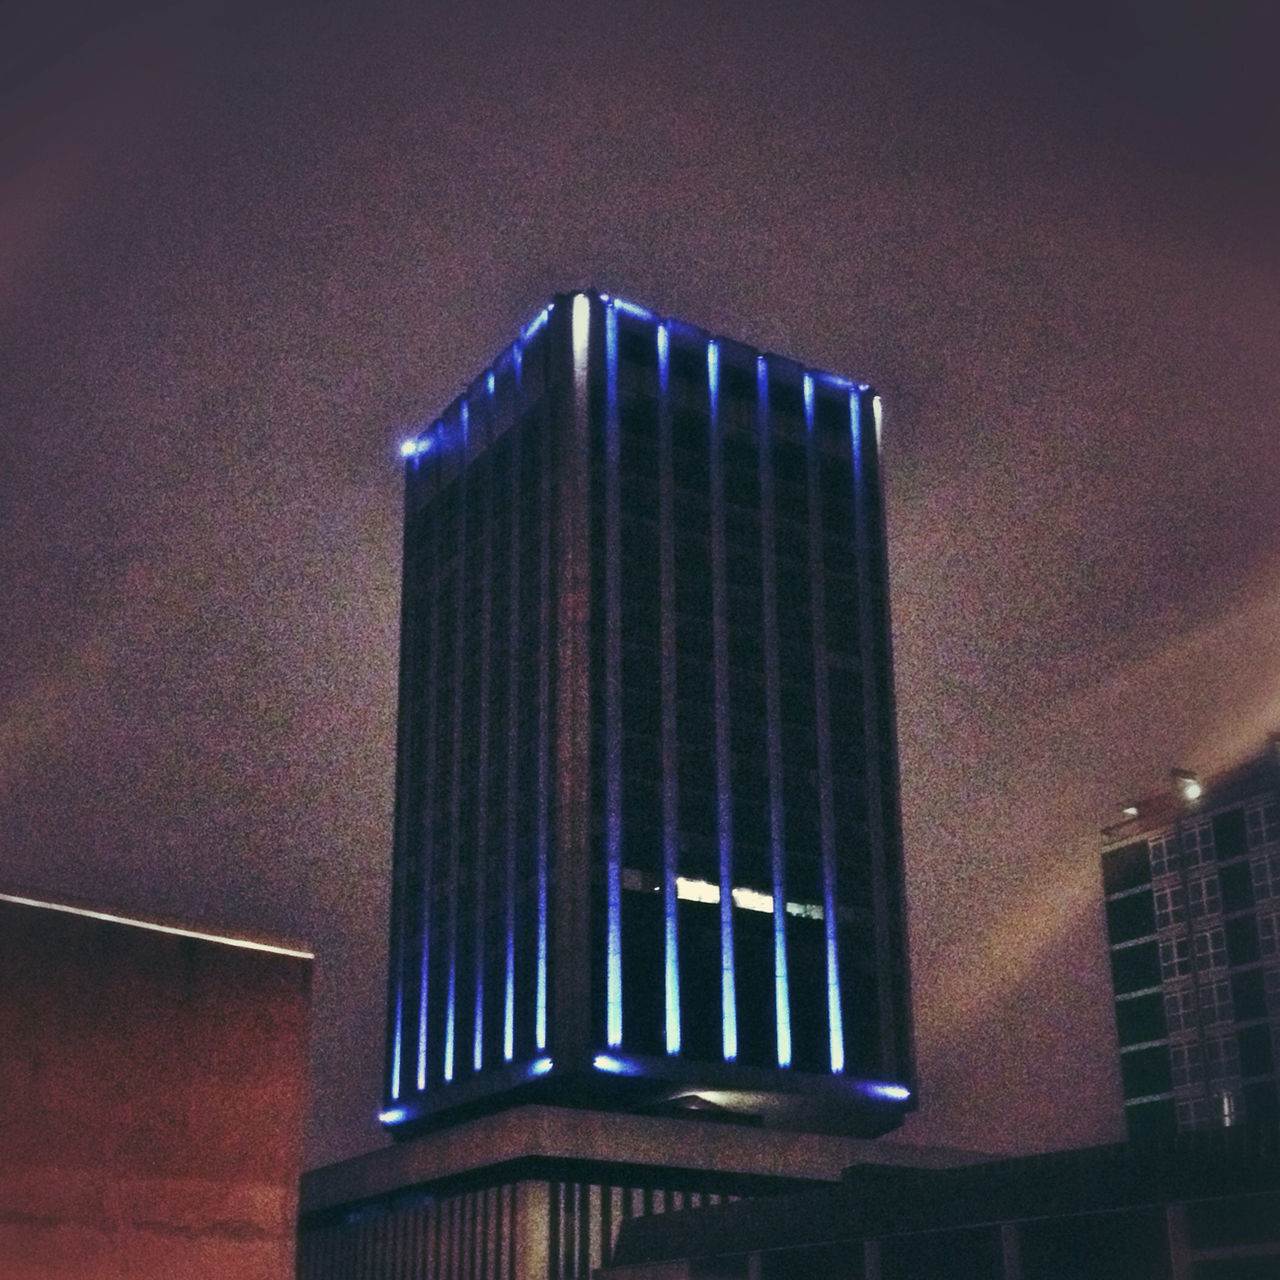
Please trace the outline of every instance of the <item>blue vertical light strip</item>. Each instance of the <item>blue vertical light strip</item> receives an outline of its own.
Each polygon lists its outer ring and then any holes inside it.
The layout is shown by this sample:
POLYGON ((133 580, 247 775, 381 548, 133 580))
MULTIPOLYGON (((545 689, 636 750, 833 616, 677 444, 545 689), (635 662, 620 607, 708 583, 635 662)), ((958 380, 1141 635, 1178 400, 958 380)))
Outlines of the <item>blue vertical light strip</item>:
MULTIPOLYGON (((477 1075, 483 1068, 483 1045, 489 880, 490 842, 488 807, 491 717, 490 702, 491 676, 491 640, 493 601, 493 474, 491 468, 485 481, 481 519, 481 616, 477 776, 476 780, 476 846, 472 856, 475 891, 474 938, 473 950, 475 981, 472 1064, 477 1075)), ((488 395, 487 438, 481 442, 482 450, 491 438, 496 407, 494 403, 495 377, 491 371, 486 380, 488 395)))
POLYGON ((660 601, 661 762, 662 782, 665 1017, 666 1048, 669 1055, 681 1052, 681 1015, 676 876, 679 858, 678 755, 676 682, 677 678, 673 449, 671 409, 669 394, 669 334, 666 324, 656 325, 658 384, 660 601))
POLYGON ((455 1042, 458 932, 458 900, 460 884, 461 836, 461 750, 464 682, 462 676, 464 662, 467 541, 466 537, 468 488, 467 453, 469 430, 469 410, 465 399, 460 410, 459 470, 459 525, 455 609, 453 713, 452 725, 451 832, 448 934, 449 953, 446 998, 446 1016, 443 1073, 446 1082, 452 1081, 455 1068, 455 1042))
POLYGON ((757 358, 757 426, 761 493, 761 549, 767 745, 774 950, 775 1024, 778 1065, 788 1067, 791 1060, 791 1040, 785 923, 785 813, 781 740, 780 673, 777 603, 775 531, 775 487, 772 454, 772 428, 769 416, 768 365, 763 356, 757 358))
POLYGON ((823 893, 829 1056, 832 1074, 843 1073, 845 1059, 837 943, 837 905, 833 782, 830 737, 830 701, 827 663, 825 581, 823 555, 822 490, 819 473, 822 448, 815 427, 815 396, 813 375, 804 375, 804 396, 806 427, 806 481, 809 518, 809 559, 815 695, 819 825, 823 893))
POLYGON ((732 789, 729 689, 729 673, 723 458, 719 404, 719 346, 713 340, 707 344, 707 363, 709 406, 709 455, 710 459, 713 658, 719 880, 721 986, 723 1059, 735 1061, 738 1051, 732 891, 733 861, 732 789))
POLYGON ((432 546, 430 554, 428 655, 427 684, 426 762, 423 787, 424 797, 423 829, 425 842, 422 911, 422 945, 419 996, 417 1062, 417 1088, 420 1093, 426 1090, 427 1066, 428 981, 430 972, 430 952, 433 936, 431 916, 437 850, 435 843, 435 808, 438 792, 436 781, 437 755, 439 631, 439 581, 438 524, 434 519, 431 525, 432 546))
POLYGON ((605 737, 606 959, 607 1046, 621 1046, 623 1030, 621 912, 621 877, 622 861, 621 586, 620 435, 617 389, 617 314, 613 305, 607 306, 605 318, 606 403, 604 448, 605 528, 605 643, 604 666, 605 737))
POLYGON ((537 870, 537 910, 535 1032, 536 1047, 539 1053, 546 1051, 548 1039, 548 906, 550 815, 550 679, 551 569, 552 441, 545 396, 536 429, 540 432, 539 477, 539 589, 537 818, 536 854, 537 870))
POLYGON ((514 1060, 515 1001, 516 856, 517 842, 518 747, 521 523, 520 488, 522 428, 519 422, 522 388, 522 351, 519 342, 514 345, 515 401, 511 431, 511 458, 509 503, 511 524, 508 571, 508 659, 505 908, 505 977, 503 1028, 503 1056, 506 1063, 514 1060))

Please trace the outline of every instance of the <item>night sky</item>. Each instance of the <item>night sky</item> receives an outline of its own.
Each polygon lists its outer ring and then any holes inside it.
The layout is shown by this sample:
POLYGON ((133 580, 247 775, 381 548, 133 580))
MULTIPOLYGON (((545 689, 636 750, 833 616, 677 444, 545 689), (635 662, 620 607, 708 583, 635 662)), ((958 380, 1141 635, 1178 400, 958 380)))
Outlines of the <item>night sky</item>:
POLYGON ((883 397, 908 883, 922 1105, 906 1138, 1020 1152, 1108 1140, 1121 1132, 1097 861, 1098 829, 1126 796, 1158 789, 1174 764, 1211 771, 1280 730, 1280 181, 1280 120, 1271 86, 1280 10, 1258 3, 929 3, 399 5, 267 4, 29 5, 0 32, 0 882, 305 941, 315 948, 313 1164, 377 1144, 399 609, 401 438, 433 417, 554 292, 590 283, 727 335, 874 383, 883 397))

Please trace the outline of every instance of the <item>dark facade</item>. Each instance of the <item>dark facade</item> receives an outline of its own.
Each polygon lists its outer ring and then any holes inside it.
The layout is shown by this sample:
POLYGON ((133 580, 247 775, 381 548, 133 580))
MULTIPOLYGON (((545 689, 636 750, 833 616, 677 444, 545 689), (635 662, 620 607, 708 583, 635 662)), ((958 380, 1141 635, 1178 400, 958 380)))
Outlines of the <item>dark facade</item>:
POLYGON ((441 1114, 537 1098, 639 1108, 747 1112, 771 1124, 877 1133, 899 1124, 913 1087, 885 547, 879 476, 878 406, 870 390, 592 292, 558 296, 432 426, 407 445, 404 592, 385 1123, 404 1135, 441 1114))
POLYGON ((844 1185, 787 1196, 633 1219, 623 1224, 611 1263, 600 1272, 600 1280, 794 1280, 800 1276, 837 1280, 1273 1280, 1280 1272, 1280 1165, 1273 1144, 1221 1133, 1140 1148, 1105 1147, 938 1170, 860 1166, 849 1169, 844 1185))
POLYGON ((1132 1137, 1241 1125, 1275 1129, 1278 1114, 1276 1061, 1280 1053, 1280 738, 1263 753, 1228 772, 1187 789, 1131 805, 1128 820, 1107 830, 1103 875, 1126 1117, 1132 1137))

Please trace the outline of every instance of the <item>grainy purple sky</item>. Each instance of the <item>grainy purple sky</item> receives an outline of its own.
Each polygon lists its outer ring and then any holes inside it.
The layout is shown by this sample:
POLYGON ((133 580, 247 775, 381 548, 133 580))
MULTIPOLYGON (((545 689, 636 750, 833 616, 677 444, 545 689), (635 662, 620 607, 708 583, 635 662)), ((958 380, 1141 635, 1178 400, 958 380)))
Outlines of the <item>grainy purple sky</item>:
POLYGON ((0 881, 199 921, 303 937, 316 948, 313 1164, 374 1146, 381 1057, 399 587, 400 437, 440 409, 552 292, 590 282, 723 333, 876 383, 884 398, 904 808, 923 1107, 905 1137, 1023 1152, 1110 1139, 1121 1127, 1097 873, 1097 830, 1123 796, 1159 787, 1170 764, 1212 769, 1257 746, 1280 722, 1280 266, 1276 248, 1280 125, 1269 78, 1280 28, 1268 3, 1018 5, 1012 0, 487 5, 141 3, 7 11, 0 45, 0 881))

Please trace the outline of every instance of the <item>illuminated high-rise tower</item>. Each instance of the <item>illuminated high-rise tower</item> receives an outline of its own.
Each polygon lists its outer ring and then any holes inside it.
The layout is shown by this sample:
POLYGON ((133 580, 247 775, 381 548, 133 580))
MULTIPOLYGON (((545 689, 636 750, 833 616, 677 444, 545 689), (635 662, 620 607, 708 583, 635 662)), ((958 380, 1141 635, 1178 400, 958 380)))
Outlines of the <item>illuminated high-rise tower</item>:
POLYGON ((875 1135, 899 1124, 913 1087, 886 561, 878 457, 878 403, 869 389, 591 291, 557 297, 427 430, 405 446, 407 495, 385 1123, 404 1135, 444 1117, 538 1099, 659 1113, 687 1109, 759 1117, 765 1124, 875 1135))

